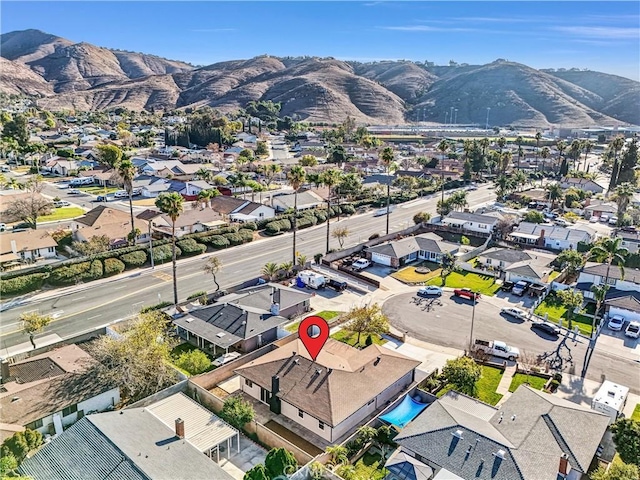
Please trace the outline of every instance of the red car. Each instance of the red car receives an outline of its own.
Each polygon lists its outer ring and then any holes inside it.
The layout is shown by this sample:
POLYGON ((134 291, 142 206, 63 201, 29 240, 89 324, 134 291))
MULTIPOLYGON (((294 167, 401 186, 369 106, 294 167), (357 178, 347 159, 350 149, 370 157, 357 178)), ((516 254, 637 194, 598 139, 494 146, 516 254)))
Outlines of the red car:
POLYGON ((467 288, 463 288, 459 289, 455 289, 454 291, 454 295, 460 297, 466 298, 472 300, 478 300, 481 298, 481 294, 473 291, 467 288))

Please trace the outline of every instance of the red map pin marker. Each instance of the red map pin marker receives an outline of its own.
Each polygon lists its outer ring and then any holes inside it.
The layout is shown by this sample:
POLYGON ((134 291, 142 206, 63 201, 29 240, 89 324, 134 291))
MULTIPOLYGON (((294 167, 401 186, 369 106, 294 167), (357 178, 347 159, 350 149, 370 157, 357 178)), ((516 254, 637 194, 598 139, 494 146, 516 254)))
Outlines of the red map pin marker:
POLYGON ((312 359, 315 361, 328 338, 330 329, 326 321, 322 318, 318 316, 309 316, 300 323, 298 332, 299 336, 312 359), (319 330, 319 334, 312 337, 308 331, 313 330, 319 330))

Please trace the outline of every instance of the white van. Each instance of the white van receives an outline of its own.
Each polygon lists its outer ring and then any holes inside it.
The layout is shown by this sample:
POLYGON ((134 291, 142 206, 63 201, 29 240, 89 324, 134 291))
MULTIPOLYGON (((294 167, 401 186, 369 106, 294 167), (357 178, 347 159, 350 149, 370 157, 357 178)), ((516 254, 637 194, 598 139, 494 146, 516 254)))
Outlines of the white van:
POLYGON ((114 197, 117 198, 128 198, 129 195, 127 191, 125 190, 119 190, 114 193, 114 197))
POLYGON ((614 383, 610 381, 604 381, 592 401, 591 409, 607 415, 611 418, 611 423, 615 422, 625 407, 629 391, 628 387, 614 383))

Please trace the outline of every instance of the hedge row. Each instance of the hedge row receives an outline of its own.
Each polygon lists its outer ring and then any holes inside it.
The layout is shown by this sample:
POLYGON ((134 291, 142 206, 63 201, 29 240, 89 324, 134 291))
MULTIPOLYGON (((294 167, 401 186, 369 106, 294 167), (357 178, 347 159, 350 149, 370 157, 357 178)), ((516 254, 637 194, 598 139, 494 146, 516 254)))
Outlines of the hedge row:
POLYGON ((53 285, 66 285, 73 284, 84 281, 91 281, 102 277, 104 273, 103 264, 101 260, 92 260, 94 261, 80 263, 66 267, 62 267, 54 269, 49 277, 48 282, 53 285))
POLYGON ((198 243, 193 239, 189 238, 177 242, 177 247, 181 250, 182 254, 186 256, 197 255, 201 254, 205 252, 207 248, 205 244, 198 243))
POLYGON ((30 292, 41 288, 45 280, 49 277, 49 273, 35 273, 21 276, 1 281, 0 284, 0 295, 12 295, 30 292))

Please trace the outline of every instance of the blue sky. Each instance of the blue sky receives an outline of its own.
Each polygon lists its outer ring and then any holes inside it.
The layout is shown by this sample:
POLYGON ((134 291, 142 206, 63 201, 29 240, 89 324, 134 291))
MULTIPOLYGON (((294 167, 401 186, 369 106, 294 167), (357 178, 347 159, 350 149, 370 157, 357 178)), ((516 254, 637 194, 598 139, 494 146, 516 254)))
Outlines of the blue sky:
POLYGON ((84 41, 100 46, 144 52, 198 64, 210 64, 218 61, 247 58, 266 53, 277 56, 298 55, 332 56, 341 59, 365 61, 391 59, 427 60, 444 65, 452 59, 460 63, 481 64, 500 58, 523 63, 536 68, 588 68, 640 80, 640 1, 496 2, 392 2, 371 0, 367 1, 229 2, 101 2, 60 2, 2 1, 1 32, 35 28, 75 41, 84 41))

